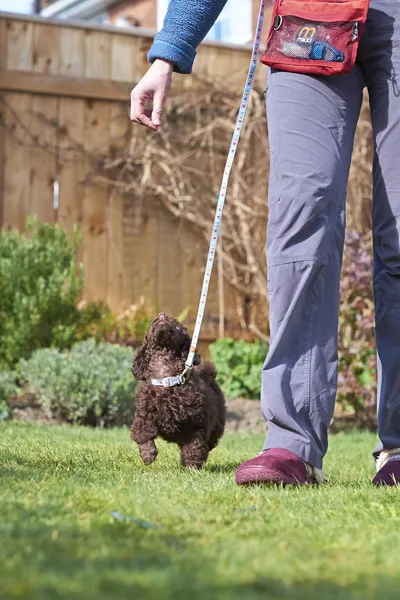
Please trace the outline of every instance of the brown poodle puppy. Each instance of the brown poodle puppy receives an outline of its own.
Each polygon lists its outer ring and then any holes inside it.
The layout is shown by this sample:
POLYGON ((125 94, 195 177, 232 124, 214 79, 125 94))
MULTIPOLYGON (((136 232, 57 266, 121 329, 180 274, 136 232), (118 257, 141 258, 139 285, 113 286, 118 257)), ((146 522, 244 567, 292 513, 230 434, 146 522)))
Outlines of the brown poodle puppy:
POLYGON ((145 336, 144 341, 135 354, 132 367, 133 376, 142 382, 137 389, 135 418, 131 430, 131 437, 138 445, 142 459, 145 464, 150 464, 156 459, 157 453, 155 439, 159 436, 168 442, 176 443, 180 447, 182 464, 186 467, 201 468, 207 460, 209 452, 216 446, 224 431, 225 423, 225 401, 221 390, 216 381, 216 372, 214 366, 208 362, 200 364, 200 356, 196 353, 193 369, 185 384, 172 387, 157 387, 152 384, 152 380, 175 376, 182 374, 189 351, 191 340, 187 331, 181 323, 161 313, 152 323, 145 336))

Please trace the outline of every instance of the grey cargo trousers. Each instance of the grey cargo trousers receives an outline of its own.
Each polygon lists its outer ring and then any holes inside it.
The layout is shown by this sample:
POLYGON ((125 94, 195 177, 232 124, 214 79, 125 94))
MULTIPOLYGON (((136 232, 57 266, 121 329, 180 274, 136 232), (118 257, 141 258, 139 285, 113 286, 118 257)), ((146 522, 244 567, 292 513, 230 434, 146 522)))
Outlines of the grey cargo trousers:
POLYGON ((367 22, 360 44, 358 61, 353 71, 347 76, 318 77, 274 71, 269 72, 266 95, 271 156, 269 202, 269 220, 267 236, 268 286, 270 299, 271 346, 262 372, 262 410, 269 426, 264 449, 284 447, 319 469, 327 449, 327 430, 333 415, 337 383, 337 341, 340 274, 345 232, 345 198, 355 132, 365 85, 369 92, 375 148, 373 168, 373 204, 374 284, 378 357, 378 412, 380 445, 375 451, 400 447, 400 0, 372 0, 367 22))

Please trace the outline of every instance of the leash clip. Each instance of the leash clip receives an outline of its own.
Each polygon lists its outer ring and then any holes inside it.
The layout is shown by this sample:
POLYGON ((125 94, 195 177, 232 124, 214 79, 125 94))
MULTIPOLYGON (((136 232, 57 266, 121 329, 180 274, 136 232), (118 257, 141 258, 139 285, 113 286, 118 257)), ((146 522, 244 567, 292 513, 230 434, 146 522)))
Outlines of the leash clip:
POLYGON ((180 377, 181 379, 181 385, 184 385, 188 378, 193 367, 186 365, 185 368, 180 377))

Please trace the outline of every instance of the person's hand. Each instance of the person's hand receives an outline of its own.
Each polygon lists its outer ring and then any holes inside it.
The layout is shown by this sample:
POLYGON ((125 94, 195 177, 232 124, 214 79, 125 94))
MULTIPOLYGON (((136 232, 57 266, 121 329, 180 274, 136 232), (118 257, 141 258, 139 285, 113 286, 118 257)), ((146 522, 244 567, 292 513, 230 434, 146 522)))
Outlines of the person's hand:
POLYGON ((156 131, 161 124, 165 104, 172 82, 173 64, 159 59, 155 61, 141 80, 131 92, 131 106, 130 117, 132 121, 156 131), (153 109, 145 109, 146 101, 153 101, 153 109))

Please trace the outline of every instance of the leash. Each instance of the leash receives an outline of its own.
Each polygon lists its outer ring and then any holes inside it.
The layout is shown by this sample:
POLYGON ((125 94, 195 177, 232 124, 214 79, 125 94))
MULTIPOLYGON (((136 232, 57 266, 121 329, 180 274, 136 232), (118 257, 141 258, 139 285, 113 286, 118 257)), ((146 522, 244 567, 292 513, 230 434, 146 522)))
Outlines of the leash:
POLYGON ((175 377, 169 377, 162 379, 152 379, 152 384, 156 386, 167 387, 173 387, 177 385, 183 385, 189 376, 192 369, 199 338, 204 315, 216 250, 220 231, 222 215, 224 207, 230 175, 238 144, 240 139, 254 81, 255 73, 259 56, 260 43, 263 24, 264 20, 265 0, 261 0, 257 24, 257 28, 253 47, 251 61, 236 123, 224 171, 221 187, 218 195, 218 199, 204 277, 194 332, 190 349, 183 373, 175 377))

